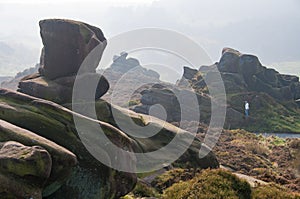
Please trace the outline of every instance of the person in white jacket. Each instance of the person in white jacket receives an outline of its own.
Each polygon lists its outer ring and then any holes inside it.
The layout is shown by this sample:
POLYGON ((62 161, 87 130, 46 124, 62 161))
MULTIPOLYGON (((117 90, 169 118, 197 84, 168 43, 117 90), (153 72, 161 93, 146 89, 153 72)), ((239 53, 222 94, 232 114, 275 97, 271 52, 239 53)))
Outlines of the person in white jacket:
POLYGON ((246 100, 245 102, 245 116, 248 117, 249 115, 249 104, 246 100))

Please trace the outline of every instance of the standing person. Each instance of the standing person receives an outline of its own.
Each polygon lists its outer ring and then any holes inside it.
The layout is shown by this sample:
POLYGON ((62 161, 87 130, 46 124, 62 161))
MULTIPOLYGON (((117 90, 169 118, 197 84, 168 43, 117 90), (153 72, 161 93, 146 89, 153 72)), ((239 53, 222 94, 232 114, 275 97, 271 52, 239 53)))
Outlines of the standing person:
POLYGON ((249 104, 246 100, 245 102, 245 116, 248 117, 249 115, 249 104))

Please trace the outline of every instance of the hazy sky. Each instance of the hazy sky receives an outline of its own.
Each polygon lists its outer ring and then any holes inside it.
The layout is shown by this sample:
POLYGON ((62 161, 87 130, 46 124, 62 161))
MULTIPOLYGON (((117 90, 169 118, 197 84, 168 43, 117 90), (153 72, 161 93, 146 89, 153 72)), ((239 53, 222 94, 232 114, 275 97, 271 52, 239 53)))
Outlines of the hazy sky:
MULTIPOLYGON (((122 0, 86 0, 82 1, 60 0, 0 0, 0 42, 13 46, 21 46, 29 50, 24 50, 28 55, 27 66, 31 60, 34 64, 38 62, 41 45, 38 23, 39 19, 52 18, 68 18, 83 21, 100 27, 108 38, 123 32, 144 27, 155 27, 171 29, 182 33, 192 38, 208 52, 213 61, 218 61, 222 48, 226 46, 235 48, 243 52, 257 55, 264 65, 281 62, 290 63, 300 63, 300 1, 296 0, 253 0, 249 1, 233 0, 122 0)), ((5 73, 10 74, 13 70, 0 69, 1 76, 5 73)), ((20 65, 19 69, 26 66, 20 65)))

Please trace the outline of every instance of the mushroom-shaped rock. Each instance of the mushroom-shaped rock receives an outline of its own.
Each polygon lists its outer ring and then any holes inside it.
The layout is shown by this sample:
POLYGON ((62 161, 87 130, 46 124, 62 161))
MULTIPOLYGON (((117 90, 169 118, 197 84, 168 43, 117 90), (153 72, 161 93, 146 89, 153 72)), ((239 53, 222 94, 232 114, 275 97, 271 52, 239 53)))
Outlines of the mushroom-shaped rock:
POLYGON ((60 77, 76 75, 83 61, 92 50, 99 45, 103 49, 98 56, 91 62, 89 66, 85 68, 86 72, 94 72, 98 65, 107 42, 101 30, 98 28, 82 22, 62 19, 46 19, 39 22, 42 41, 44 45, 41 56, 40 65, 41 63, 40 73, 50 79, 54 79, 60 77))

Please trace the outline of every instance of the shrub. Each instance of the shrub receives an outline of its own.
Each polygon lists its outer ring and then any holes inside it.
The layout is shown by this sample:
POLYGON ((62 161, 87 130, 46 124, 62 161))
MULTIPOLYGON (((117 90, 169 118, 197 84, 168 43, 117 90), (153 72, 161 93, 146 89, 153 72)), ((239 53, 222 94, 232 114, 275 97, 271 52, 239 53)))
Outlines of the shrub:
POLYGON ((254 143, 248 142, 246 143, 245 144, 245 149, 249 151, 254 154, 266 156, 269 154, 269 149, 264 145, 258 142, 254 143))
POLYGON ((177 183, 181 181, 186 181, 191 179, 195 176, 193 176, 193 171, 191 170, 189 171, 184 169, 178 168, 177 169, 173 169, 164 173, 163 175, 157 176, 151 184, 161 193, 167 188, 171 186, 175 183, 177 183))
POLYGON ((137 105, 141 102, 138 100, 131 100, 127 103, 129 104, 125 104, 128 105, 129 107, 137 105))
POLYGON ((250 199, 251 193, 251 189, 249 184, 245 181, 240 179, 236 176, 227 171, 220 169, 216 170, 206 170, 201 173, 191 180, 184 182, 180 182, 175 184, 169 188, 165 190, 163 197, 165 199, 196 199, 194 198, 200 199, 215 198, 246 199, 250 199))
POLYGON ((286 140, 282 138, 280 138, 276 136, 273 136, 269 137, 270 141, 270 145, 271 144, 275 146, 285 146, 286 142, 286 140))
POLYGON ((143 183, 139 182, 138 182, 136 186, 132 192, 135 195, 133 196, 142 197, 158 197, 159 195, 154 188, 150 187, 143 183))
POLYGON ((280 185, 272 184, 268 184, 270 185, 261 186, 254 189, 252 194, 252 198, 255 199, 299 199, 300 197, 300 195, 295 193, 292 193, 288 191, 284 188, 279 186, 280 185))
POLYGON ((300 150, 300 139, 292 139, 289 144, 289 147, 300 150))

